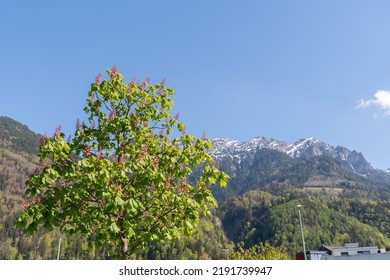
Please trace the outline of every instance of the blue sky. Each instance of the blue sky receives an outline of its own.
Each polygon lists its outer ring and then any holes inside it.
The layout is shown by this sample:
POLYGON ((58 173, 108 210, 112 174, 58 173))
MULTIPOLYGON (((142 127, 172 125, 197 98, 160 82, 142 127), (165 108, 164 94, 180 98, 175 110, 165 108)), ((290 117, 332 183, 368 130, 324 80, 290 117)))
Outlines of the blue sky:
POLYGON ((129 80, 135 78, 142 80, 149 75, 154 83, 166 78, 169 86, 176 91, 174 112, 180 111, 182 119, 186 124, 188 133, 201 137, 204 130, 209 138, 226 137, 241 140, 249 140, 259 135, 291 142, 304 137, 314 137, 333 145, 341 145, 359 151, 377 168, 390 168, 390 40, 389 1, 249 1, 201 1, 151 1, 2 1, 0 12, 0 114, 11 117, 27 125, 36 132, 51 134, 59 124, 68 135, 73 132, 77 118, 84 118, 83 109, 89 86, 97 75, 116 64, 119 71, 129 80))

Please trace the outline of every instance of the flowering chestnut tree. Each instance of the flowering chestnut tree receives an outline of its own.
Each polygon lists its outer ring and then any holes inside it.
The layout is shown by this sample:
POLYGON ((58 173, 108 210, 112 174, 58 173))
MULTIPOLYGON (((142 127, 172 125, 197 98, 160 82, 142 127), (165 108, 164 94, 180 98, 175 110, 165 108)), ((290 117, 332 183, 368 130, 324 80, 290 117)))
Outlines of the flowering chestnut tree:
POLYGON ((211 185, 218 183, 222 188, 226 186, 228 176, 216 168, 208 152, 212 147, 210 141, 203 138, 198 139, 186 134, 184 124, 179 121, 179 115, 171 116, 173 101, 170 96, 175 92, 166 87, 164 82, 152 86, 148 78, 144 83, 134 82, 127 83, 115 67, 107 71, 109 78, 103 82, 101 73, 91 85, 87 100, 87 105, 84 110, 88 116, 86 123, 78 121, 74 135, 66 141, 59 126, 53 136, 42 138, 39 153, 41 166, 27 181, 25 210, 17 223, 32 235, 41 226, 49 230, 58 228, 63 232, 72 234, 78 232, 88 236, 92 236, 98 246, 108 243, 112 249, 113 258, 126 259, 143 250, 148 244, 161 240, 175 240, 181 233, 188 234, 192 233, 200 213, 209 214, 208 206, 217 204, 210 190, 211 185), (202 166, 202 172, 193 184, 187 180, 195 166, 202 166))

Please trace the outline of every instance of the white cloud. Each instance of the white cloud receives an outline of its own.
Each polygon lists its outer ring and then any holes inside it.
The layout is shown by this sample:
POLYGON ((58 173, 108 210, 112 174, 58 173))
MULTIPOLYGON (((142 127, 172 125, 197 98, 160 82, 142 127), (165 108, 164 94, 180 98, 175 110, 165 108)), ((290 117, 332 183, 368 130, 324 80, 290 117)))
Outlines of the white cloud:
POLYGON ((358 103, 357 109, 358 108, 364 109, 371 106, 375 106, 380 108, 384 115, 390 115, 390 91, 380 90, 376 92, 374 96, 376 98, 369 100, 365 100, 361 99, 358 103))

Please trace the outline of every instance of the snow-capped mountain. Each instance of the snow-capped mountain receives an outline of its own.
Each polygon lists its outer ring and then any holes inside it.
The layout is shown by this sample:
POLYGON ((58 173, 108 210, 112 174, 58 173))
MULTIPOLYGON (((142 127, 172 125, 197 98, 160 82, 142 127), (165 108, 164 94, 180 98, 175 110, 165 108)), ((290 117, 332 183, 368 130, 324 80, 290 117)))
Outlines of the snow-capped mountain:
POLYGON ((364 158, 362 154, 339 146, 335 147, 314 138, 304 138, 290 144, 286 142, 264 137, 257 137, 247 142, 243 142, 224 138, 217 138, 212 140, 213 144, 213 150, 211 154, 215 158, 220 159, 227 157, 237 158, 240 162, 244 157, 253 156, 258 149, 273 149, 285 153, 294 159, 299 158, 309 159, 316 156, 327 156, 332 157, 342 162, 350 170, 360 174, 369 174, 374 169, 368 161, 364 158))

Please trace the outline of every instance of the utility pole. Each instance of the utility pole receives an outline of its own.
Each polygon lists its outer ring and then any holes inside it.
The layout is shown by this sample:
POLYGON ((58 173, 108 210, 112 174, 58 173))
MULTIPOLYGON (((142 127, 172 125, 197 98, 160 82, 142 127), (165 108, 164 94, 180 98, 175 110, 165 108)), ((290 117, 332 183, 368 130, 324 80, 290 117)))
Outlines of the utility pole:
POLYGON ((301 211, 300 212, 301 205, 297 205, 298 208, 299 218, 301 233, 303 246, 304 258, 306 260, 307 260, 306 251, 304 237, 303 228, 302 224, 301 211))
POLYGON ((61 244, 62 235, 60 235, 58 246, 57 260, 61 259, 60 258, 61 244))

